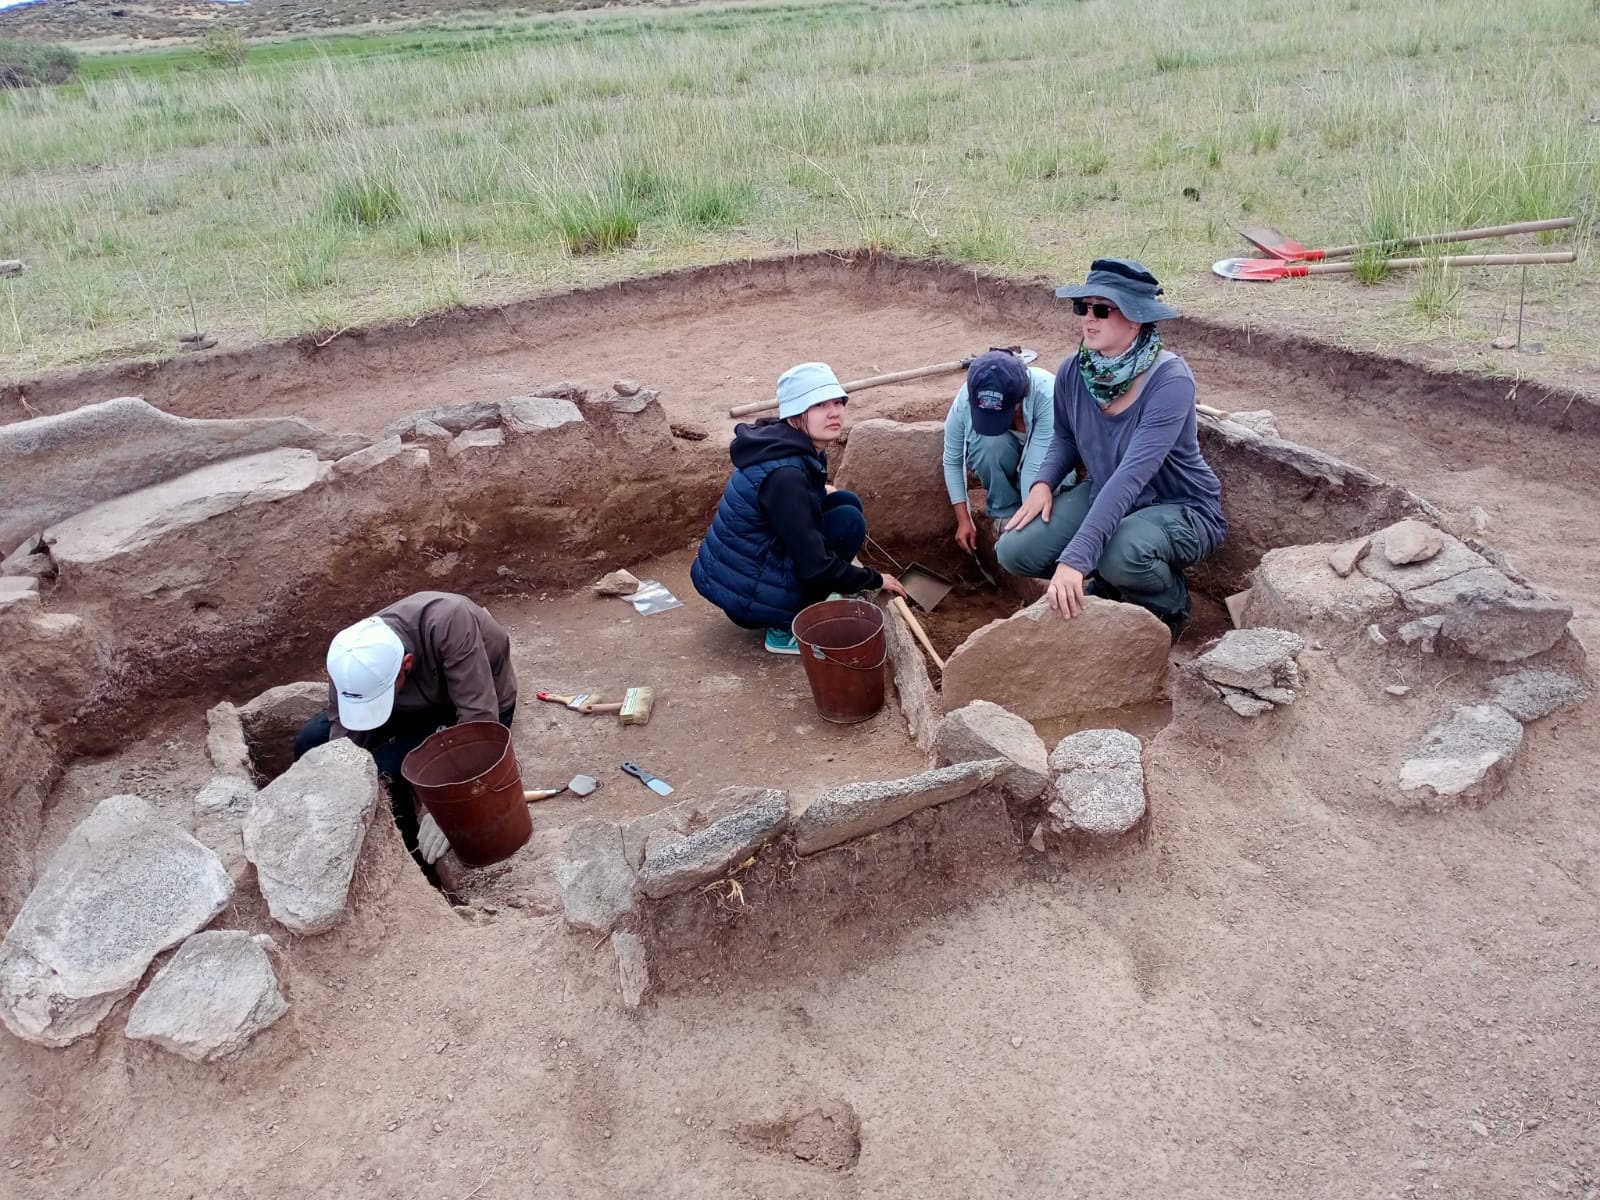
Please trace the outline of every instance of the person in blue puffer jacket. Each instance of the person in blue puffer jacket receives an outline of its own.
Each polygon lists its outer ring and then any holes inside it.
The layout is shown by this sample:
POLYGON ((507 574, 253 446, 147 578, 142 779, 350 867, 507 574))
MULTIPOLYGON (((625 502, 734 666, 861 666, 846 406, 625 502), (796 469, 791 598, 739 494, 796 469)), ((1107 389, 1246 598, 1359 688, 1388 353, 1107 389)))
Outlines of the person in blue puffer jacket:
POLYGON ((730 452, 734 469, 690 572, 696 590, 743 629, 766 629, 765 648, 774 654, 800 653, 791 625, 798 611, 829 596, 881 588, 901 597, 906 595, 898 580, 852 562, 864 543, 868 529, 860 498, 827 484, 826 449, 841 437, 847 395, 832 370, 825 363, 801 363, 780 376, 777 389, 778 417, 737 425, 730 452))

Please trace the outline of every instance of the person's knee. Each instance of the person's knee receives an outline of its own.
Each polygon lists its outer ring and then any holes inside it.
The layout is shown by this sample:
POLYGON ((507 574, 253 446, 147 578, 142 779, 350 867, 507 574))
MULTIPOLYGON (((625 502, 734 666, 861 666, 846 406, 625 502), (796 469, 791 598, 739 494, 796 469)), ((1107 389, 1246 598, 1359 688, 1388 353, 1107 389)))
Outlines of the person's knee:
POLYGON ((858 511, 863 511, 863 503, 858 495, 850 491, 842 489, 837 489, 824 497, 823 508, 825 512, 840 508, 852 508, 858 511))
POLYGON ((1156 540, 1142 536, 1137 532, 1125 533, 1120 529, 1109 541, 1096 568, 1096 574, 1117 589, 1134 591, 1147 590, 1151 584, 1171 572, 1156 540))
POLYGON ((1010 574, 1021 577, 1046 578, 1052 574, 1055 566, 1054 557, 1045 553, 1023 530, 1004 532, 995 544, 996 558, 1002 568, 1010 574))
POLYGON ((312 749, 324 744, 329 740, 331 729, 331 719, 328 713, 324 712, 318 714, 305 724, 295 736, 293 743, 293 760, 297 761, 312 749))
POLYGON ((830 510, 823 515, 823 531, 825 541, 836 547, 843 557, 852 557, 864 545, 867 533, 867 522, 863 511, 858 507, 844 505, 830 510), (842 552, 849 551, 847 555, 842 552))
POLYGON ((390 781, 392 792, 398 786, 405 786, 400 766, 412 747, 403 743, 401 739, 395 738, 371 750, 379 777, 390 781))

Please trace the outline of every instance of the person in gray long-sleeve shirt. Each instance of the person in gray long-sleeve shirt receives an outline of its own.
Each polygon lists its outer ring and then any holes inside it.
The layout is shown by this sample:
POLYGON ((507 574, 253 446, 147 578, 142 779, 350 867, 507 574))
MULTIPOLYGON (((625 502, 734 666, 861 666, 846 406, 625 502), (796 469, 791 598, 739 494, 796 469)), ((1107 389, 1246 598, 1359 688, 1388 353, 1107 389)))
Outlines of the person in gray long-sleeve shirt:
POLYGON ((1083 341, 1078 354, 1060 365, 1054 388, 1054 440, 1027 498, 1005 528, 1022 529, 1035 519, 1065 523, 1058 536, 1070 534, 1056 563, 1036 573, 1049 579, 1048 604, 1066 618, 1083 611, 1086 577, 1095 576, 1094 594, 1139 604, 1163 620, 1176 640, 1192 611, 1182 570, 1214 551, 1227 535, 1220 483, 1198 449, 1194 379, 1184 359, 1162 348, 1156 322, 1178 316, 1177 310, 1157 299, 1163 290, 1147 269, 1129 259, 1096 259, 1085 284, 1058 290, 1083 320, 1083 341), (1058 498, 1052 495, 1070 467, 1081 459, 1089 478, 1058 498))
POLYGON ((407 849, 416 853, 418 824, 412 790, 400 774, 403 758, 440 728, 475 721, 498 721, 509 728, 517 701, 517 682, 511 665, 509 636, 486 610, 462 595, 429 591, 412 594, 336 634, 326 656, 330 680, 328 709, 302 727, 294 741, 294 759, 331 740, 346 737, 372 754, 380 776, 388 783, 393 811, 407 849))

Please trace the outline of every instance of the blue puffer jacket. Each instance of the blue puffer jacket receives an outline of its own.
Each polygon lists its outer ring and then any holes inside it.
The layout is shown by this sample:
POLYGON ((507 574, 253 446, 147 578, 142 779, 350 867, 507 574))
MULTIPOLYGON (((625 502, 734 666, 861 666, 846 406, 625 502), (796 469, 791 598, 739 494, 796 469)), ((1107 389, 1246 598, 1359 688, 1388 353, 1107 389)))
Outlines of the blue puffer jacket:
POLYGON ((696 590, 738 624, 750 628, 770 626, 788 629, 796 613, 805 606, 801 583, 796 576, 793 561, 785 553, 758 502, 762 483, 775 469, 799 467, 819 496, 825 492, 826 462, 804 435, 786 424, 738 425, 732 450, 735 467, 690 572, 696 590))

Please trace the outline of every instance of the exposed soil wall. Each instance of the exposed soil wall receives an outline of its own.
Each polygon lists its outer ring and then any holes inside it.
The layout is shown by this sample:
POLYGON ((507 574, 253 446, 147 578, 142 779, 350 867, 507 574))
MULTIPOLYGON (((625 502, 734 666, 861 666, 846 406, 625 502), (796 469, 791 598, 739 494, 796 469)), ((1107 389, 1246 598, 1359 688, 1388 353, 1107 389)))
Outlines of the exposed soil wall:
MULTIPOLYGON (((183 416, 223 417, 278 411, 288 399, 309 395, 329 396, 370 380, 374 372, 402 378, 447 358, 464 360, 540 345, 567 328, 628 327, 648 314, 731 308, 758 298, 802 290, 894 295, 899 303, 983 311, 1007 327, 1063 329, 1065 322, 1051 286, 996 277, 946 264, 847 252, 827 252, 692 268, 599 287, 558 292, 499 307, 451 309, 422 319, 346 332, 330 340, 315 334, 235 350, 119 364, 0 385, 0 422, 24 419, 30 412, 54 413, 109 396, 135 394, 183 416)), ((1283 389, 1335 398, 1357 394, 1390 410, 1442 428, 1462 413, 1555 430, 1600 435, 1600 406, 1583 393, 1490 377, 1439 372, 1396 359, 1363 354, 1287 335, 1262 333, 1196 319, 1182 319, 1166 330, 1169 345, 1194 360, 1204 388, 1212 363, 1234 376, 1245 368, 1264 394, 1283 389)))
MULTIPOLYGON (((9 830, 0 866, 0 917, 13 912, 30 884, 41 809, 59 765, 69 755, 108 751, 140 733, 173 700, 196 706, 274 682, 321 659, 328 631, 359 618, 389 599, 424 587, 491 595, 497 588, 564 590, 620 564, 679 547, 701 534, 723 479, 720 456, 675 442, 658 402, 620 404, 615 397, 582 404, 582 419, 452 455, 437 441, 430 452, 412 448, 358 474, 340 472, 277 502, 247 505, 177 529, 97 561, 44 561, 44 600, 0 614, 11 634, 0 647, 0 669, 11 685, 0 697, 0 726, 14 733, 0 762, 0 822, 9 830)), ((121 510, 137 506, 146 492, 117 500, 121 510)))

